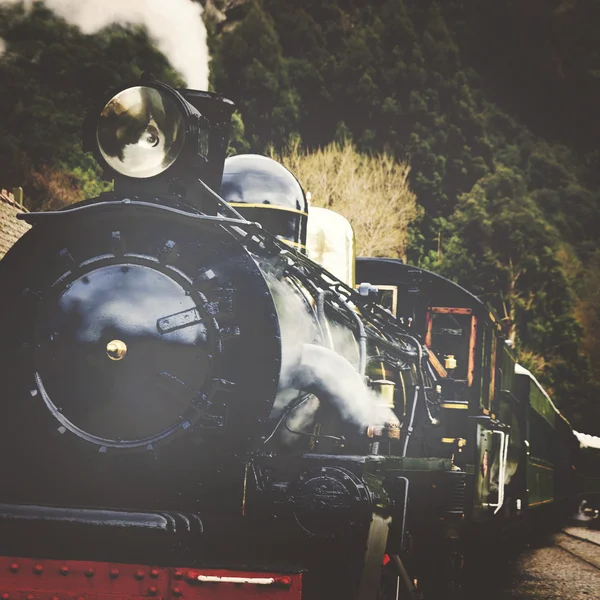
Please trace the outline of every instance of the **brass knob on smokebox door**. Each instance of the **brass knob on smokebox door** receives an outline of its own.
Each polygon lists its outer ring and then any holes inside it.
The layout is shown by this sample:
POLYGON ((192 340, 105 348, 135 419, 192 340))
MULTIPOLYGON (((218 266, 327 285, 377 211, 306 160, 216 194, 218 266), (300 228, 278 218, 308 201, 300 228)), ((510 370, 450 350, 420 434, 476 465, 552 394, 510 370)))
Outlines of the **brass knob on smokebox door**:
POLYGON ((107 344, 106 348, 106 352, 109 358, 116 361, 123 359, 127 352, 127 346, 123 341, 119 340, 113 340, 107 344))

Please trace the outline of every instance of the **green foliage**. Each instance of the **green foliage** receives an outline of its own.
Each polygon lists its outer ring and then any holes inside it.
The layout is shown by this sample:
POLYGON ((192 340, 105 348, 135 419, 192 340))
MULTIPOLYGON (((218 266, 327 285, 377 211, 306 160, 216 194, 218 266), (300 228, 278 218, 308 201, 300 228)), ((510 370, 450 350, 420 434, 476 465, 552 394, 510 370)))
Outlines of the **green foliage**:
POLYGON ((0 172, 3 186, 23 186, 30 207, 57 207, 97 193, 107 188, 95 161, 81 149, 81 135, 86 109, 98 109, 99 99, 105 98, 107 91, 137 80, 143 71, 150 71, 159 79, 175 85, 183 83, 162 54, 154 48, 145 30, 137 27, 111 26, 94 35, 86 35, 56 16, 41 3, 35 3, 30 11, 19 5, 0 7, 0 37, 6 41, 6 51, 0 60, 0 140, 0 172))
MULTIPOLYGON (((212 33, 214 83, 219 91, 235 95, 246 127, 246 141, 257 151, 273 142, 279 148, 291 135, 299 135, 308 148, 324 147, 332 141, 353 140, 359 150, 370 153, 384 151, 400 159, 408 158, 411 166, 410 183, 423 210, 420 218, 413 220, 407 233, 409 259, 423 267, 440 271, 478 293, 502 318, 508 335, 516 338, 521 358, 546 382, 554 381, 557 398, 576 419, 594 413, 591 399, 595 392, 588 360, 581 348, 582 324, 600 338, 600 300, 592 289, 575 285, 564 262, 565 248, 585 269, 596 249, 599 226, 600 153, 573 143, 575 135, 542 138, 539 131, 562 133, 557 123, 598 122, 588 100, 568 96, 569 80, 555 75, 561 68, 590 92, 600 70, 598 40, 585 18, 599 17, 597 9, 564 2, 553 12, 553 2, 541 9, 541 21, 516 1, 498 3, 491 0, 377 0, 329 1, 252 0, 212 33), (585 73, 568 57, 568 49, 576 49, 585 73), (561 43, 548 40, 547 30, 555 24, 561 43), (576 21, 583 32, 581 39, 574 36, 576 21), (520 31, 517 43, 505 31, 520 31), (268 75, 252 63, 270 66, 268 75), (265 46, 249 35, 263 35, 265 46), (585 163, 577 151, 588 151, 585 163), (568 116, 559 110, 571 104, 568 116), (585 116, 577 114, 582 101, 585 116)), ((593 97, 600 99, 600 86, 593 97)))
POLYGON ((250 144, 247 142, 244 123, 241 115, 237 110, 232 114, 229 145, 228 150, 228 155, 241 154, 248 153, 250 150, 250 144))
POLYGON ((577 334, 573 335, 573 325, 565 320, 572 310, 572 300, 569 287, 557 257, 560 239, 557 231, 549 224, 529 193, 523 178, 505 167, 499 167, 494 174, 488 175, 475 185, 472 191, 462 196, 449 226, 450 241, 438 266, 441 270, 459 278, 462 283, 491 304, 503 320, 508 337, 519 342, 537 352, 564 351, 564 346, 577 341, 577 334))
POLYGON ((296 120, 298 112, 298 99, 289 82, 288 63, 282 57, 280 43, 271 18, 263 8, 260 0, 252 0, 249 4, 246 16, 238 25, 232 34, 225 36, 215 49, 214 67, 211 76, 212 85, 221 93, 233 99, 240 109, 245 125, 245 134, 251 148, 255 150, 264 150, 271 143, 279 147, 283 146, 291 132, 288 128, 288 124, 296 120))

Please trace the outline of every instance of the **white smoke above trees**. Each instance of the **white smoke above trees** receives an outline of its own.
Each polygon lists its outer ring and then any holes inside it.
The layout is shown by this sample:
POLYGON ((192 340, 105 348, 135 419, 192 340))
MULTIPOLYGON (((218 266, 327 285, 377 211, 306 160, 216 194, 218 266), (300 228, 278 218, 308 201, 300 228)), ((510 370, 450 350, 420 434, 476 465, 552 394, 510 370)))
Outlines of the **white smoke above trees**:
MULTIPOLYGON (((206 29, 201 17, 202 9, 201 5, 191 0, 44 0, 44 4, 67 21, 81 28, 84 33, 91 34, 111 24, 137 24, 145 26, 160 51, 166 55, 172 66, 182 74, 190 88, 206 90, 208 85, 208 52, 206 40, 206 29)), ((0 4, 17 4, 21 2, 27 6, 33 4, 33 0, 0 0, 0 4)), ((0 56, 3 52, 3 47, 0 43, 0 56)))

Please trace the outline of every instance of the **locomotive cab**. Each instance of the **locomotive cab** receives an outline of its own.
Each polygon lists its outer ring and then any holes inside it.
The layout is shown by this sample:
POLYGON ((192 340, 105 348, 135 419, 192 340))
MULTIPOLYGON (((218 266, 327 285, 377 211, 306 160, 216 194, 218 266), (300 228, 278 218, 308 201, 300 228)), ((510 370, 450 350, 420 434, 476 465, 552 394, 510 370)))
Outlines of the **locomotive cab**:
POLYGON ((484 521, 516 501, 506 495, 508 485, 518 466, 523 446, 519 424, 515 417, 513 390, 514 362, 505 345, 495 318, 481 301, 463 288, 440 276, 392 259, 358 258, 357 263, 358 281, 369 281, 375 288, 396 286, 398 301, 395 308, 399 319, 410 326, 410 331, 424 340, 432 373, 437 380, 438 393, 430 398, 430 415, 440 424, 427 429, 428 442, 438 455, 452 457, 454 463, 468 474, 468 487, 474 499, 471 516, 484 521))

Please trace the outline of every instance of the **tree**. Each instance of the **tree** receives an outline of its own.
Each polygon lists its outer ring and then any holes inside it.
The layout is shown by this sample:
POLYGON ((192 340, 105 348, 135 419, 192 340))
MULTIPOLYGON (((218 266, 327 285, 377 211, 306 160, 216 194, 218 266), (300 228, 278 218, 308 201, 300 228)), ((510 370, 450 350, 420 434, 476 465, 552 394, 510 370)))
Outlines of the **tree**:
POLYGON ((458 278, 460 282, 492 304, 501 317, 508 338, 515 342, 520 339, 523 344, 545 352, 552 348, 554 352, 563 351, 563 344, 572 342, 572 324, 566 328, 565 316, 572 310, 573 298, 568 294, 569 286, 557 257, 560 239, 557 231, 548 222, 543 213, 530 196, 522 176, 505 167, 499 167, 495 173, 487 176, 474 186, 473 190, 460 198, 458 207, 450 222, 450 239, 439 266, 445 272, 458 278))
POLYGON ((210 38, 215 57, 211 77, 213 87, 236 103, 244 122, 246 137, 253 151, 262 151, 271 143, 281 148, 287 141, 298 115, 298 98, 289 80, 288 65, 282 55, 281 46, 270 15, 264 10, 260 0, 251 0, 247 6, 245 18, 228 33, 217 40, 210 38))
POLYGON ((415 195, 408 185, 409 165, 397 162, 390 155, 382 154, 373 156, 360 154, 352 143, 346 142, 342 145, 334 143, 315 151, 302 151, 297 143, 280 156, 275 156, 296 175, 306 191, 310 191, 313 205, 334 210, 347 218, 355 230, 358 256, 404 256, 408 239, 408 226, 420 214, 415 195))
POLYGON ((3 186, 23 186, 30 208, 55 208, 97 193, 107 187, 100 177, 100 169, 91 156, 82 152, 81 135, 86 110, 97 110, 99 100, 105 97, 108 90, 137 81, 143 71, 149 71, 163 81, 177 86, 183 83, 162 54, 155 49, 145 30, 138 27, 111 26, 94 35, 86 35, 54 14, 41 3, 36 3, 27 11, 22 5, 0 6, 0 38, 5 40, 6 50, 0 59, 0 139, 0 172, 3 186))
MULTIPOLYGON (((432 261, 432 266, 480 296, 499 315, 507 337, 515 342, 518 358, 526 364, 555 396, 563 410, 578 423, 600 409, 594 399, 598 388, 591 376, 589 361, 582 348, 582 329, 575 317, 578 303, 573 284, 565 271, 569 264, 564 257, 565 247, 556 228, 552 226, 530 195, 523 176, 505 167, 499 167, 496 172, 482 179, 471 191, 460 198, 458 208, 448 224, 446 234, 449 238, 440 260, 432 261)), ((595 311, 580 305, 579 310, 587 316, 589 328, 595 323, 595 311)), ((590 291, 590 300, 596 296, 590 291)))

